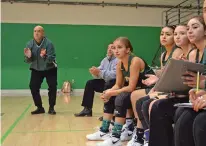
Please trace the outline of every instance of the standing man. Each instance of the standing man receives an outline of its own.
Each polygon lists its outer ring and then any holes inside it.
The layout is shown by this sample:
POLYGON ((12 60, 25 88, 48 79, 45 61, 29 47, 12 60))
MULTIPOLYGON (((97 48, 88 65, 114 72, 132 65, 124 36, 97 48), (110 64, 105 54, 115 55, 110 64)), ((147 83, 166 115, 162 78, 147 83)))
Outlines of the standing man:
POLYGON ((50 105, 48 113, 52 115, 55 115, 56 113, 54 109, 55 103, 56 105, 57 84, 57 65, 55 61, 56 57, 55 49, 51 41, 46 37, 45 38, 44 30, 42 26, 36 26, 34 29, 33 36, 34 38, 28 42, 24 51, 25 58, 25 62, 30 64, 31 76, 30 80, 30 84, 29 84, 31 92, 35 106, 37 106, 37 109, 31 112, 31 114, 38 114, 45 113, 45 111, 42 105, 42 99, 41 101, 40 91, 41 85, 45 77, 48 85, 49 106, 50 105))
POLYGON ((100 66, 98 67, 93 67, 89 69, 89 71, 94 78, 88 81, 87 81, 84 92, 82 104, 82 106, 85 108, 79 113, 73 114, 77 117, 90 116, 92 116, 92 111, 94 95, 94 92, 102 92, 107 89, 112 88, 116 81, 116 72, 117 58, 114 57, 112 49, 113 49, 113 45, 111 44, 110 44, 107 49, 107 55, 101 62, 100 66))

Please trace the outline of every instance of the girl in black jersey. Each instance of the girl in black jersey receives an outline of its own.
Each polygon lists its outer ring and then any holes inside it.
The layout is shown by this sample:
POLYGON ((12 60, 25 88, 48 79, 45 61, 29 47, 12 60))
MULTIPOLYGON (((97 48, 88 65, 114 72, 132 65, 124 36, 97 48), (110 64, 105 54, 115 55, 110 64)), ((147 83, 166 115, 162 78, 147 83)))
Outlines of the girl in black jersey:
MULTIPOLYGON (((161 45, 165 48, 165 52, 162 53, 161 58, 161 70, 162 70, 167 61, 171 58, 177 58, 182 54, 182 50, 175 45, 174 38, 174 34, 175 26, 164 26, 166 27, 162 28, 160 36, 160 41, 161 45)), ((145 89, 141 89, 134 91, 131 96, 131 100, 134 114, 137 119, 137 128, 135 129, 135 133, 132 134, 137 135, 129 138, 132 140, 128 143, 128 146, 135 144, 139 146, 140 145, 142 145, 144 141, 143 139, 143 135, 144 129, 140 120, 140 119, 144 118, 141 116, 139 120, 139 118, 137 112, 137 101, 141 100, 140 101, 138 104, 141 111, 142 102, 149 99, 149 97, 142 99, 141 98, 145 96, 149 93, 149 90, 145 89)), ((147 86, 151 86, 155 84, 158 79, 157 75, 153 75, 149 74, 147 76, 148 78, 144 80, 141 82, 147 86)), ((129 135, 126 133, 131 133, 129 130, 123 130, 128 132, 123 132, 124 135, 129 135)), ((125 127, 128 129, 130 128, 125 127)), ((159 73, 161 72, 160 70, 159 73)))
MULTIPOLYGON (((174 121, 174 115, 176 110, 174 106, 175 103, 184 102, 188 102, 188 95, 189 97, 188 93, 185 98, 177 98, 161 99, 156 101, 153 105, 151 109, 150 116, 150 129, 149 146, 173 146, 174 141, 173 140, 173 129, 172 125, 174 121)), ((202 62, 200 61, 203 60, 203 56, 205 45, 205 25, 202 18, 200 17, 195 17, 188 22, 187 26, 188 30, 187 31, 187 35, 191 43, 195 45, 197 49, 196 51, 190 53, 190 56, 194 56, 192 58, 198 62, 202 62)), ((181 129, 180 127, 185 128, 184 126, 180 126, 177 128, 178 126, 175 126, 175 132, 179 133, 177 141, 182 143, 179 145, 184 146, 183 145, 182 141, 187 142, 192 139, 187 137, 187 135, 189 135, 189 128, 187 129, 188 131, 184 132, 180 134, 181 129)), ((182 79, 186 79, 185 84, 187 84, 192 87, 192 86, 196 85, 196 74, 192 73, 187 73, 191 75, 190 77, 185 77, 182 79)), ((189 124, 187 120, 180 122, 182 118, 181 117, 184 116, 184 113, 181 113, 179 118, 175 118, 177 121, 175 125, 178 125, 177 123, 182 123, 179 125, 182 125, 185 121, 185 126, 189 124)), ((188 142, 187 144, 185 145, 190 146, 188 142)))
POLYGON ((190 42, 187 36, 187 26, 185 25, 178 25, 175 30, 174 33, 174 39, 175 43, 178 47, 182 49, 183 53, 180 55, 179 59, 188 60, 192 62, 196 62, 192 56, 191 57, 192 52, 195 52, 196 51, 194 47, 190 42))
MULTIPOLYGON (((206 92, 204 91, 205 87, 205 72, 204 75, 200 76, 200 85, 199 85, 202 90, 198 91, 197 93, 195 89, 190 90, 190 102, 192 103, 193 107, 194 108, 178 108, 175 119, 177 119, 175 122, 175 146, 204 146, 206 145, 206 141, 205 137, 206 133, 206 110, 203 110, 203 108, 206 108, 206 92)), ((187 25, 188 27, 188 37, 191 43, 193 43, 197 48, 196 62, 202 63, 205 64, 206 57, 204 51, 205 53, 206 40, 205 33, 206 29, 206 25, 205 24, 202 17, 198 16, 191 19, 189 21, 187 25)), ((196 87, 196 74, 194 73, 188 73, 192 76, 188 77, 184 77, 185 81, 186 79, 185 84, 192 87, 196 87)), ((205 0, 204 7, 204 12, 206 17, 206 2, 205 0)))
MULTIPOLYGON (((182 54, 179 56, 175 57, 175 59, 181 59, 188 60, 194 62, 194 58, 190 57, 189 57, 192 52, 195 52, 195 49, 193 49, 191 44, 188 39, 187 34, 187 27, 184 25, 179 25, 175 28, 174 33, 174 40, 175 44, 177 47, 182 49, 182 54)), ((156 97, 158 94, 158 92, 155 92, 151 94, 148 96, 142 98, 136 103, 137 105, 136 107, 139 118, 145 131, 146 140, 145 142, 149 141, 148 140, 149 132, 147 129, 149 128, 149 116, 148 111, 150 103, 151 102, 155 100, 151 97, 156 97), (145 108, 142 108, 143 107, 145 108)), ((164 66, 167 60, 165 60, 166 53, 165 51, 162 55, 162 65, 164 66)), ((158 98, 164 98, 167 96, 165 95, 160 95, 162 96, 158 96, 158 98)), ((137 139, 135 143, 139 143, 141 142, 137 142, 137 139)), ((133 144, 134 142, 135 140, 133 140, 133 144)), ((146 143, 145 145, 145 146, 148 144, 146 143)), ((171 56, 170 54, 169 56, 171 56)), ((163 42, 164 44, 164 41, 163 42)), ((152 107, 152 104, 151 105, 152 107)))
POLYGON ((144 60, 132 54, 133 48, 130 42, 127 38, 123 37, 118 37, 114 42, 114 53, 115 57, 117 57, 119 61, 117 65, 116 72, 116 84, 112 88, 105 91, 100 97, 104 103, 104 114, 103 118, 102 125, 99 131, 92 134, 86 136, 88 140, 104 140, 104 142, 96 144, 99 146, 121 146, 121 142, 120 138, 123 125, 125 121, 127 109, 132 109, 130 98, 131 92, 133 92, 136 88, 145 86, 141 81, 145 78, 145 74, 152 74, 153 70, 148 66, 144 60), (109 128, 111 120, 113 116, 113 113, 115 113, 115 121, 114 126, 112 130, 112 135, 110 136, 109 132, 109 128))

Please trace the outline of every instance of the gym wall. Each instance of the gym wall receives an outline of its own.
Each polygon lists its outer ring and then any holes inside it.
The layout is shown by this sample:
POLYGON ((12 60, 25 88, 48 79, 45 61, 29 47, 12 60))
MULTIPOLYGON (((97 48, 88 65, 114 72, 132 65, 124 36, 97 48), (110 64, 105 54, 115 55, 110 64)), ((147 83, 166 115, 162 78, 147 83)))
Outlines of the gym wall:
MULTIPOLYGON (((2 50, 2 71, 1 75, 2 83, 2 89, 28 89, 30 76, 29 65, 23 62, 23 50, 27 42, 32 38, 34 26, 41 25, 45 28, 46 36, 53 42, 56 49, 58 68, 58 88, 61 88, 63 81, 74 79, 73 89, 83 89, 87 80, 92 78, 88 71, 89 67, 94 66, 98 66, 101 60, 105 57, 107 45, 119 36, 125 36, 129 38, 134 48, 135 55, 142 57, 150 64, 159 46, 159 40, 160 28, 162 24, 161 16, 163 9, 149 8, 134 8, 116 7, 80 6, 58 5, 32 4, 18 3, 2 3, 2 21, 1 26, 2 50)), ((44 81, 42 88, 46 89, 48 87, 44 81)))

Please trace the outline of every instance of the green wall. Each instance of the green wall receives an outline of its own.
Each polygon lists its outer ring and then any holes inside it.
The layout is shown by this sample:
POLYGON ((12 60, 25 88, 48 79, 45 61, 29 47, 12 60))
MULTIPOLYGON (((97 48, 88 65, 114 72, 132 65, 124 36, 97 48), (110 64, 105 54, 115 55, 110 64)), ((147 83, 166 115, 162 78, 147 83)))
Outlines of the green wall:
MULTIPOLYGON (((106 53, 107 45, 112 41, 119 36, 125 36, 129 38, 134 48, 136 55, 143 57, 150 65, 156 51, 157 51, 159 44, 159 39, 160 27, 143 27, 109 26, 80 25, 68 25, 46 24, 41 24, 45 28, 46 34, 50 40, 54 43, 56 49, 58 66, 58 88, 61 88, 62 84, 64 80, 69 80, 74 79, 75 83, 73 84, 73 88, 78 89, 82 89, 88 79, 92 78, 87 69, 93 65, 98 66, 100 62, 106 53)), ((33 28, 36 24, 5 23, 4 23, 1 23, 1 37, 2 41, 1 52, 2 71, 1 73, 2 85, 2 89, 28 89, 30 74, 29 65, 23 62, 23 50, 27 42, 32 38, 33 32, 33 28)), ((47 86, 45 80, 41 88, 47 89, 47 86)))

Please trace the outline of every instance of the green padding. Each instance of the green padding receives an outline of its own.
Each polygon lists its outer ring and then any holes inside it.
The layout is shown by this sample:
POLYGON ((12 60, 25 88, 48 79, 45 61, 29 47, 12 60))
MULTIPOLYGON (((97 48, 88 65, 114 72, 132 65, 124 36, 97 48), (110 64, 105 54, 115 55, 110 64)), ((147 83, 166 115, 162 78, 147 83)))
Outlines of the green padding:
MULTIPOLYGON (((1 78, 3 89, 27 89, 29 88, 30 74, 30 70, 27 69, 29 68, 20 68, 15 67, 11 68, 3 68, 1 74, 2 74, 2 78, 1 78)), ((73 88, 79 89, 83 89, 87 80, 93 77, 89 74, 89 73, 87 68, 59 68, 58 73, 58 88, 61 88, 62 85, 65 80, 70 80, 70 82, 73 78, 74 80, 73 88)), ((44 81, 42 85, 42 88, 47 89, 48 87, 46 83, 46 79, 44 79, 44 81)))
MULTIPOLYGON (((58 81, 59 83, 58 88, 60 88, 64 80, 70 80, 74 79, 75 81, 73 86, 77 89, 84 88, 85 83, 88 79, 92 78, 87 69, 93 65, 98 66, 100 62, 105 55, 107 46, 109 43, 119 36, 124 36, 128 37, 131 41, 134 48, 134 53, 137 55, 143 57, 150 65, 156 51, 157 51, 159 45, 159 41, 160 27, 143 27, 109 26, 76 25, 42 24, 45 29, 47 37, 55 44, 57 55, 57 60, 59 69, 58 76, 58 81)), ((2 89, 28 89, 30 71, 28 69, 29 65, 23 62, 23 50, 27 42, 32 38, 33 32, 33 28, 36 24, 23 24, 5 23, 1 24, 2 47, 1 51, 2 55, 1 57, 2 65, 2 89)), ((45 82, 42 86, 43 88, 47 88, 45 82)))

